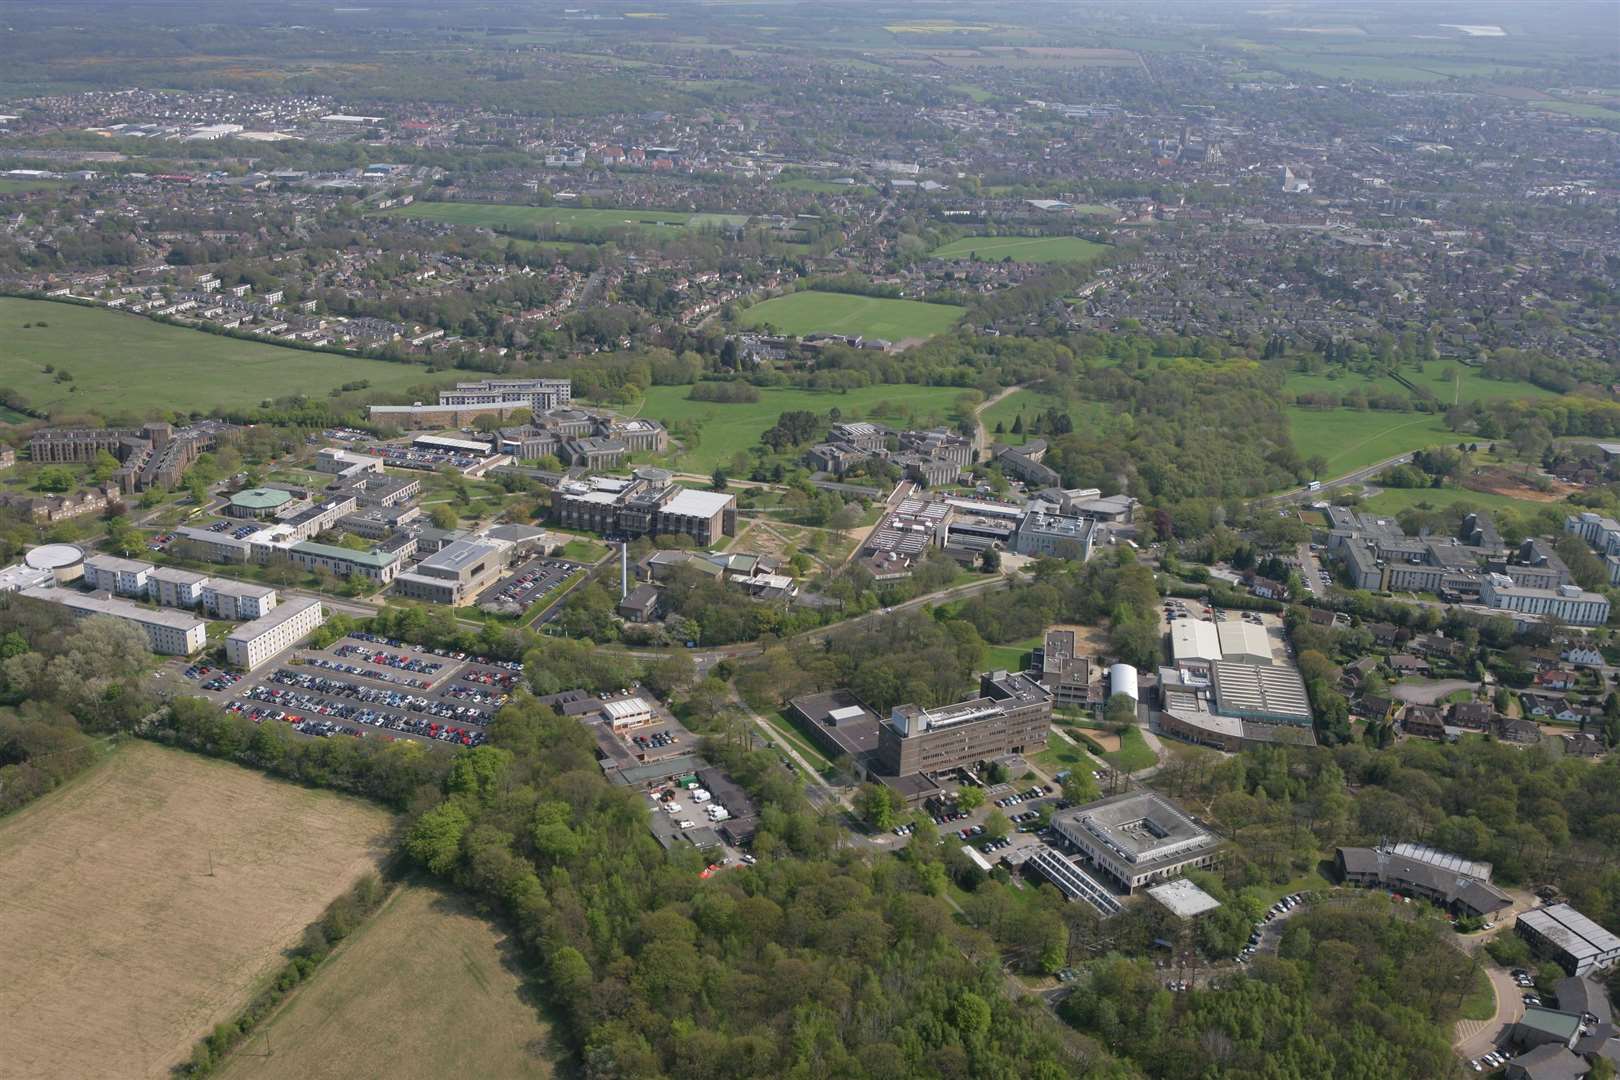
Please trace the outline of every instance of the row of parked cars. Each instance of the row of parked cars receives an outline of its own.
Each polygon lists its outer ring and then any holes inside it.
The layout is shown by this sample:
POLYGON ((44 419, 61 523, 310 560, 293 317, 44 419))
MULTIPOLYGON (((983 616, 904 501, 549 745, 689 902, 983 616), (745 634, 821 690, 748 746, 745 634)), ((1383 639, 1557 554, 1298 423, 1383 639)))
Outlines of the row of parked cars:
POLYGON ((660 749, 675 743, 676 737, 667 730, 663 730, 649 735, 636 734, 633 738, 634 743, 644 750, 660 749))
POLYGON ((1483 1072, 1489 1070, 1494 1070, 1504 1067, 1509 1059, 1507 1054, 1500 1050, 1494 1050, 1481 1057, 1470 1062, 1471 1069, 1476 1072, 1483 1072))
POLYGON ((356 699, 361 702, 380 704, 416 712, 425 712, 443 719, 483 724, 488 722, 493 712, 469 705, 453 706, 443 701, 397 691, 362 686, 337 679, 280 668, 271 677, 272 682, 328 696, 356 699))
POLYGON ((1006 808, 1020 804, 1025 801, 1040 798, 1044 795, 1051 795, 1054 790, 1051 784, 1032 787, 1024 791, 996 800, 995 805, 999 807, 1006 808))
POLYGON ((508 691, 512 689, 516 681, 516 673, 472 670, 461 672, 461 681, 488 686, 495 686, 508 691))
POLYGON ((1285 897, 1275 903, 1267 910, 1262 921, 1254 924, 1251 934, 1245 947, 1234 960, 1240 964, 1249 962, 1257 950, 1261 941, 1263 926, 1304 903, 1305 893, 1296 893, 1285 897))
POLYGON ((343 644, 335 650, 339 657, 357 656, 364 662, 378 666, 387 667, 419 674, 433 675, 442 669, 444 665, 436 662, 420 660, 407 654, 394 654, 357 645, 343 644))
POLYGON ((326 670, 365 677, 377 681, 385 682, 414 689, 425 689, 431 685, 430 681, 392 675, 386 672, 380 672, 354 665, 331 660, 321 656, 311 656, 298 661, 304 664, 326 670))
MULTIPOLYGON (((294 690, 260 685, 251 689, 246 696, 274 707, 267 709, 248 708, 246 714, 257 723, 265 719, 287 720, 296 724, 312 718, 304 714, 313 714, 441 741, 455 742, 465 746, 477 746, 488 740, 483 731, 443 724, 420 717, 415 717, 347 704, 337 704, 320 700, 294 690)), ((232 711, 243 712, 244 702, 235 702, 229 707, 232 711)))
POLYGON ((261 723, 267 720, 288 722, 296 731, 317 737, 329 737, 339 734, 362 738, 367 734, 363 730, 335 722, 287 713, 282 710, 247 706, 239 701, 228 705, 226 711, 244 715, 255 723, 261 723))
POLYGON ((501 668, 513 671, 521 671, 523 666, 520 661, 510 661, 496 660, 477 655, 470 656, 466 652, 421 645, 363 631, 353 631, 349 634, 350 638, 392 648, 403 648, 457 662, 471 659, 473 663, 484 666, 501 668))

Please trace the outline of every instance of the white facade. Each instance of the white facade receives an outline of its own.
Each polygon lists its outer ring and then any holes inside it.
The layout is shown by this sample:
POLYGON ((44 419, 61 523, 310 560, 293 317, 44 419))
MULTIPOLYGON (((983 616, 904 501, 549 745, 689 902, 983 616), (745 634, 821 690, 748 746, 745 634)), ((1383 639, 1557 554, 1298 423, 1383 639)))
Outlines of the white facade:
POLYGON ((191 655, 206 646, 206 624, 201 620, 176 611, 146 609, 124 600, 89 595, 67 588, 42 587, 23 590, 22 595, 62 605, 72 610, 78 616, 106 615, 134 624, 146 634, 148 645, 154 653, 169 655, 191 655))
POLYGON ((300 642, 323 623, 325 615, 320 601, 312 598, 296 598, 279 607, 270 614, 237 628, 226 638, 226 657, 230 664, 250 671, 300 642))
POLYGON ((1610 610, 1610 601, 1600 594, 1585 591, 1574 585, 1567 585, 1555 590, 1528 588, 1515 585, 1511 579, 1502 574, 1489 574, 1481 584, 1481 603, 1490 608, 1530 615, 1551 616, 1571 625, 1598 626, 1607 622, 1610 610))
POLYGON ((210 581, 206 575, 168 567, 157 567, 148 576, 148 598, 162 606, 191 609, 196 608, 202 601, 203 588, 210 581))
POLYGON ((149 574, 155 569, 153 564, 105 555, 96 555, 84 560, 84 579, 91 588, 109 591, 116 595, 145 597, 149 591, 148 582, 149 574))
POLYGON ((244 621, 263 617, 276 607, 279 599, 276 590, 272 587, 219 579, 212 579, 205 583, 202 590, 202 602, 207 611, 218 618, 244 621))

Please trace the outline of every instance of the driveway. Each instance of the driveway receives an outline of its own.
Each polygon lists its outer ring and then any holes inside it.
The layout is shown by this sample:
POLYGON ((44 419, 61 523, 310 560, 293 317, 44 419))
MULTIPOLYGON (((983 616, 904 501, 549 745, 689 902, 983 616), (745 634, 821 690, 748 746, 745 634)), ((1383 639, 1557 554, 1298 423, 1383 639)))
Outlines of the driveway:
POLYGON ((1487 958, 1481 957, 1481 964, 1491 982, 1496 998, 1496 1011, 1489 1021, 1457 1021, 1454 1050, 1465 1059, 1473 1060, 1494 1049, 1505 1028, 1520 1019, 1524 1012, 1522 992, 1513 981, 1509 973, 1498 967, 1487 958))
POLYGON ((1411 704, 1431 705, 1459 691, 1466 690, 1473 691, 1479 689, 1479 684, 1465 680, 1452 679, 1398 684, 1392 688, 1391 695, 1398 700, 1411 704))

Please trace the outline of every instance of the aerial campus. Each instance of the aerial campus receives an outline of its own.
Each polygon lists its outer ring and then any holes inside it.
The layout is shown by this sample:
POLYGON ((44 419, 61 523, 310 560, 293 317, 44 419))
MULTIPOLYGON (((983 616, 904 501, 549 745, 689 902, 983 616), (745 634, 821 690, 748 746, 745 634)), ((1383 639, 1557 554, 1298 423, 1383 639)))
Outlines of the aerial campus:
POLYGON ((7 8, 0 85, 0 1078, 779 1078, 1605 1080, 1620 1067, 1620 125, 1620 21, 1608 0, 1359 3, 521 2, 279 7, 231 0, 79 0, 7 8))

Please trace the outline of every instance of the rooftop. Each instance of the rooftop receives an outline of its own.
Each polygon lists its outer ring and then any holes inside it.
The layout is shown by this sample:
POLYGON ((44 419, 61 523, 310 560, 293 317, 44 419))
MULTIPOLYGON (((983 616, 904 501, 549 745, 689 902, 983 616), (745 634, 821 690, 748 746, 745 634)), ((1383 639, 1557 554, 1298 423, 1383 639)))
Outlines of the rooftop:
POLYGON ((1543 937, 1575 958, 1592 957, 1620 950, 1620 939, 1566 903, 1520 913, 1518 921, 1530 927, 1543 937))
POLYGON ((1060 813, 1054 819, 1088 832, 1126 862, 1142 869, 1161 863, 1179 861, 1195 851, 1215 846, 1219 840, 1203 829, 1167 800, 1149 792, 1134 792, 1114 796, 1060 813))
POLYGON ((228 636, 227 641, 245 644, 277 626, 297 616, 312 607, 319 607, 321 602, 314 598, 293 598, 275 608, 266 615, 237 627, 228 636))
POLYGON ((231 504, 245 509, 270 510, 284 505, 293 499, 291 492, 282 489, 261 487, 243 490, 231 496, 231 504))
POLYGON ((292 545, 291 551, 312 556, 323 557, 344 561, 381 570, 400 562, 400 557, 397 552, 386 552, 379 550, 362 551, 336 545, 307 541, 292 545))
POLYGON ((74 590, 45 587, 24 589, 22 595, 59 604, 77 610, 172 628, 186 633, 204 623, 195 616, 172 608, 147 608, 103 594, 86 594, 74 590))
POLYGON ((1188 879, 1183 878, 1152 886, 1146 890, 1149 895, 1177 916, 1186 919, 1220 907, 1220 902, 1188 879))
POLYGON ((733 502, 734 496, 717 492, 705 492, 682 488, 663 508, 663 512, 699 518, 709 518, 720 512, 733 502))

